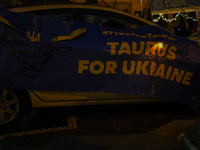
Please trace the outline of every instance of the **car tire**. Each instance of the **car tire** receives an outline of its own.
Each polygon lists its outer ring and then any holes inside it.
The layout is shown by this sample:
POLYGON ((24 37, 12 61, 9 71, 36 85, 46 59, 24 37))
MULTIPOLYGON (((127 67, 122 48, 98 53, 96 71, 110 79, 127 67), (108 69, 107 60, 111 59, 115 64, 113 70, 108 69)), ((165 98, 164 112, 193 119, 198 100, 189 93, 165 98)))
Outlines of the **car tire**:
POLYGON ((2 89, 4 90, 0 90, 0 127, 7 128, 7 127, 11 127, 15 128, 19 127, 21 121, 23 121, 23 120, 27 114, 27 101, 28 103, 27 97, 23 93, 18 91, 12 90, 2 89))

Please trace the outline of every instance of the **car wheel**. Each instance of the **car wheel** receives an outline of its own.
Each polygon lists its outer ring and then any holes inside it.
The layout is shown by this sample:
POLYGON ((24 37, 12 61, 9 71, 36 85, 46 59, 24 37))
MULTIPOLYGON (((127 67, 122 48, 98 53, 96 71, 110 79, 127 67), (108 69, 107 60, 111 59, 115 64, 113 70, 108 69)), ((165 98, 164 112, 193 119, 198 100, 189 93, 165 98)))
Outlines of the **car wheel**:
POLYGON ((25 117, 26 113, 26 101, 25 96, 21 93, 16 91, 4 89, 0 91, 0 126, 3 127, 7 127, 11 126, 16 127, 18 126, 20 121, 25 117))

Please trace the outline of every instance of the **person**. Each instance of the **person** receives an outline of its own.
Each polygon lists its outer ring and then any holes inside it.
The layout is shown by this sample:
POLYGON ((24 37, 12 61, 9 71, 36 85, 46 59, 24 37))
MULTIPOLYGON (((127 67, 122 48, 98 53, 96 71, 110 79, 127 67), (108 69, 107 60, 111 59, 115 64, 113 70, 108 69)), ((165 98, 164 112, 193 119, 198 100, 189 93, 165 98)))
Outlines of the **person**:
POLYGON ((197 29, 198 25, 198 21, 194 21, 193 26, 193 33, 199 32, 198 31, 197 29))
MULTIPOLYGON (((178 15, 178 16, 175 21, 174 19, 171 24, 174 29, 174 33, 177 35, 178 35, 180 31, 179 30, 180 19, 180 15, 178 15)), ((178 14, 173 14, 173 18, 176 18, 174 17, 178 14)))
POLYGON ((189 24, 190 25, 186 20, 186 17, 182 16, 180 18, 179 30, 178 35, 182 36, 187 37, 192 33, 192 29, 191 31, 189 24))

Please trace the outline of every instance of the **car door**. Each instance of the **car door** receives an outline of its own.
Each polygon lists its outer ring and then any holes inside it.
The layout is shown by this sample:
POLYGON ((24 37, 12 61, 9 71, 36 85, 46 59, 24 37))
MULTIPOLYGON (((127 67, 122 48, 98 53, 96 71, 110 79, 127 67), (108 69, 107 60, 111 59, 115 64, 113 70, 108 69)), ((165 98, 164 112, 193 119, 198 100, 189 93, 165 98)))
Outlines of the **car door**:
MULTIPOLYGON (((117 63, 114 58, 112 61, 106 61, 111 59, 109 57, 111 52, 103 50, 102 49, 102 53, 101 58, 88 64, 85 65, 89 67, 92 69, 94 69, 97 73, 97 74, 102 76, 101 78, 97 78, 95 79, 96 85, 96 90, 89 92, 89 99, 90 101, 109 100, 120 100, 124 101, 130 99, 138 99, 136 100, 143 98, 144 96, 135 95, 131 94, 127 94, 126 88, 121 88, 125 86, 129 86, 128 82, 123 83, 124 78, 126 78, 125 76, 121 76, 121 74, 120 73, 116 73, 114 69, 112 70, 113 65, 114 66, 118 64, 117 63), (103 68, 100 74, 98 71, 102 68, 103 68), (95 66, 100 68, 95 70, 95 68, 95 66)), ((110 29, 116 29, 116 31, 125 30, 131 29, 143 26, 148 25, 148 24, 139 20, 124 15, 102 10, 82 9, 77 9, 75 14, 78 16, 82 16, 83 20, 86 22, 97 24, 102 27, 102 34, 106 34, 107 30, 109 33, 110 29)), ((104 36, 104 37, 108 43, 110 39, 106 36, 104 36)), ((146 96, 145 98, 151 98, 146 96)))
MULTIPOLYGON (((82 61, 92 61, 93 57, 97 54, 103 55, 102 54, 103 47, 98 47, 98 45, 103 46, 106 41, 103 37, 102 32, 99 27, 100 23, 98 22, 93 22, 94 26, 89 26, 89 18, 92 14, 88 17, 87 14, 88 13, 82 14, 82 9, 53 9, 49 10, 41 10, 28 13, 33 13, 39 16, 44 19, 56 20, 61 21, 66 25, 67 31, 70 30, 67 34, 58 35, 57 37, 74 35, 74 31, 75 32, 80 29, 86 29, 81 26, 85 26, 87 29, 87 33, 81 37, 72 39, 64 44, 64 48, 68 44, 70 50, 60 55, 59 52, 62 48, 58 48, 58 49, 54 55, 52 62, 58 66, 50 65, 49 67, 51 71, 41 74, 40 79, 44 83, 39 83, 37 89, 41 87, 45 84, 49 84, 48 85, 49 90, 38 90, 34 91, 35 95, 44 101, 49 102, 76 100, 78 101, 83 100, 87 100, 90 94, 88 93, 93 93, 94 90, 98 90, 98 82, 96 78, 91 74, 84 73, 84 74, 80 72, 78 67, 80 66, 82 61), (54 77, 50 78, 49 79, 48 74, 52 74, 52 70, 54 70, 54 77), (75 47, 80 44, 81 48, 77 48, 75 47), (75 26, 79 25, 81 23, 80 27, 76 28, 75 26), (65 60, 62 56, 66 55, 65 60), (88 22, 85 25, 84 22, 88 22), (70 67, 64 67, 68 65, 70 67), (70 28, 75 28, 74 30, 70 28), (71 26, 68 24, 72 24, 71 26)), ((101 99, 106 96, 103 96, 98 94, 97 99, 101 99)), ((54 47, 60 47, 61 43, 54 47)), ((84 9, 84 11, 88 12, 90 10, 84 9)))

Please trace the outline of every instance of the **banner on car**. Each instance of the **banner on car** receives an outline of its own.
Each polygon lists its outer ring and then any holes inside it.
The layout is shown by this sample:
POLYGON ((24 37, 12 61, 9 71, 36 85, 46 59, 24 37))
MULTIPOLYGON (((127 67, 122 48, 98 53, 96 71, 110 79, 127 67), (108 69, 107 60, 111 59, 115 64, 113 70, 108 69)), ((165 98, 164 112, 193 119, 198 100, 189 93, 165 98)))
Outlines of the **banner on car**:
POLYGON ((160 97, 182 102, 192 105, 199 105, 200 77, 200 48, 198 43, 189 39, 177 36, 158 26, 143 26, 132 29, 117 29, 107 28, 94 24, 83 22, 66 22, 55 20, 41 18, 32 14, 18 13, 14 13, 4 9, 0 9, 0 88, 27 90, 52 91, 84 92, 107 93, 115 93, 137 95, 143 95, 160 97))

